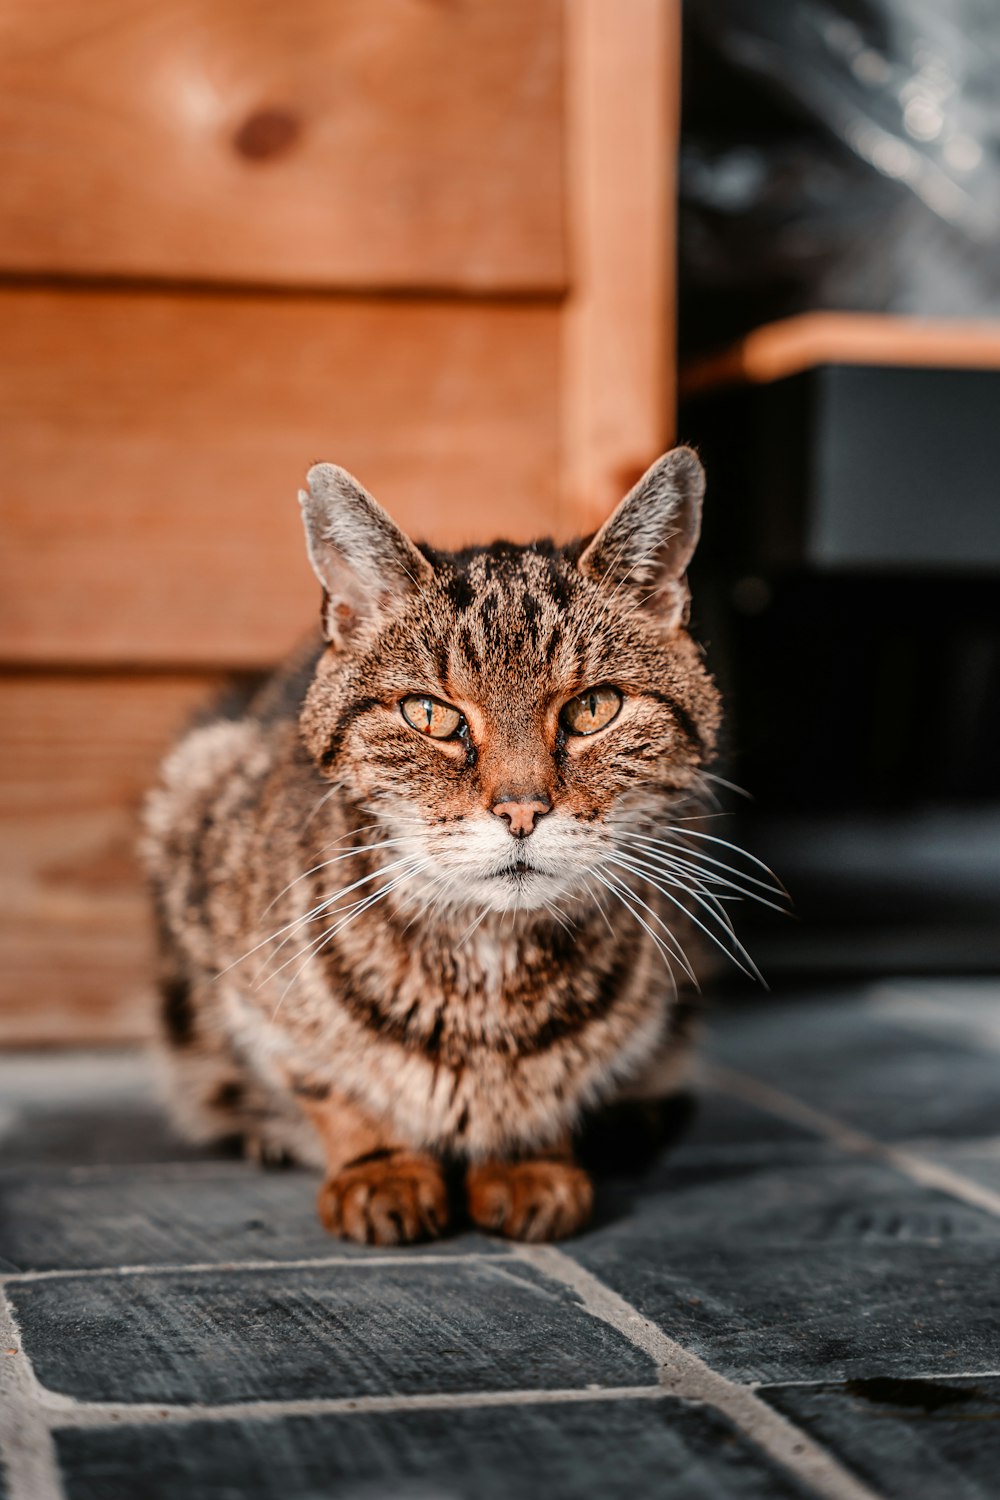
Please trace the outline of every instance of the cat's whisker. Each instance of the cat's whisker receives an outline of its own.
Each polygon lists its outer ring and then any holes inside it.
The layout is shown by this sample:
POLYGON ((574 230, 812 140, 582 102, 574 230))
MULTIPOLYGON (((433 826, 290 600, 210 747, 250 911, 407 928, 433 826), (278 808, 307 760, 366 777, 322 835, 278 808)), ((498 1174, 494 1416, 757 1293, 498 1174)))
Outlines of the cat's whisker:
POLYGON ((750 801, 754 800, 753 794, 746 789, 718 774, 703 769, 699 774, 704 779, 709 780, 721 786, 750 801))
MULTIPOLYGON (((632 855, 617 855, 620 860, 632 866, 634 872, 670 898, 670 891, 683 891, 697 902, 710 921, 717 921, 731 938, 736 939, 736 930, 723 902, 723 898, 703 883, 695 873, 684 876, 676 870, 668 872, 632 855)), ((700 921, 691 910, 684 907, 693 922, 700 921)))
MULTIPOLYGON (((284 924, 215 975, 216 980, 242 963, 262 948, 267 946, 283 933, 291 932, 331 905, 342 896, 404 863, 413 855, 392 862, 388 865, 333 893, 309 911, 284 924)), ((279 947, 283 946, 285 939, 279 947)))
POLYGON ((679 851, 687 856, 709 862, 773 891, 787 896, 787 892, 774 872, 762 861, 748 851, 716 835, 707 834, 703 830, 674 827, 681 821, 700 822, 709 815, 696 815, 687 820, 674 819, 667 826, 667 838, 662 833, 642 832, 628 825, 620 831, 626 834, 679 851), (762 871, 769 878, 765 881, 759 881, 754 877, 686 842, 692 839, 701 839, 725 848, 738 857, 744 859, 762 871))
MULTIPOLYGON (((622 890, 613 885, 600 874, 595 868, 588 873, 595 879, 600 882, 629 914, 647 933, 664 962, 675 996, 677 991, 677 985, 672 963, 674 956, 659 936, 625 897, 622 890)), ((681 960, 686 972, 691 973, 685 961, 681 960)), ((625 887, 629 894, 633 894, 629 888, 625 887)), ((694 982, 695 988, 698 988, 696 979, 694 982)))
POLYGON ((587 887, 588 893, 593 895, 595 904, 612 938, 616 936, 604 904, 599 892, 595 890, 591 892, 588 884, 587 887))
POLYGON ((473 935, 488 914, 490 908, 484 907, 480 913, 466 929, 456 946, 456 951, 460 951, 464 947, 466 943, 473 935))
POLYGON ((739 883, 744 881, 776 895, 784 894, 778 888, 698 851, 683 851, 693 853, 698 860, 661 853, 661 848, 681 850, 682 846, 636 834, 620 832, 617 838, 642 853, 644 857, 668 869, 693 876, 703 882, 719 885, 738 892, 740 896, 785 914, 786 908, 739 883), (728 871, 728 877, 713 873, 715 869, 728 871), (702 860, 712 866, 712 870, 705 870, 702 860))
MULTIPOLYGON (((735 865, 708 854, 703 850, 684 843, 656 836, 635 834, 625 834, 627 839, 639 842, 646 848, 670 851, 663 857, 679 858, 689 863, 694 863, 707 875, 712 870, 726 871, 728 875, 775 895, 788 895, 775 877, 766 880, 751 874, 735 865)), ((675 838, 682 840, 687 837, 687 830, 676 833, 675 838)))
POLYGON ((692 887, 683 885, 677 881, 657 879, 647 868, 628 859, 610 857, 608 863, 615 864, 636 874, 656 889, 685 915, 722 952, 748 977, 753 978, 766 988, 765 981, 751 958, 735 934, 727 913, 717 905, 711 906, 706 898, 692 887), (683 890, 695 900, 708 914, 720 922, 725 933, 731 940, 735 953, 728 948, 720 935, 714 932, 672 893, 678 889, 683 890))
MULTIPOLYGON (((411 853, 382 866, 369 874, 345 887, 338 888, 311 909, 296 920, 294 927, 300 927, 322 913, 332 914, 340 908, 342 898, 365 884, 382 877, 414 860, 417 856, 411 853)), ((278 946, 278 950, 290 939, 286 938, 278 946)))
POLYGON ((543 900, 541 904, 543 907, 552 917, 569 935, 574 936, 577 924, 573 923, 562 914, 558 910, 553 901, 547 900, 543 900))
MULTIPOLYGON (((288 943, 296 940, 312 921, 324 914, 328 916, 338 912, 342 914, 353 910, 368 897, 361 896, 355 902, 344 905, 341 898, 359 885, 378 878, 386 873, 391 868, 397 868, 393 866, 374 872, 363 881, 335 893, 299 917, 289 925, 289 929, 261 963, 253 977, 252 983, 254 987, 259 987, 261 976, 281 951, 288 943)), ((279 935, 274 933, 271 940, 279 935)))
MULTIPOLYGON (((289 961, 289 964, 303 953, 308 953, 303 962, 291 977, 283 989, 271 1017, 273 1022, 290 990, 303 973, 311 961, 334 936, 364 911, 369 910, 387 896, 393 888, 409 876, 403 876, 387 888, 360 902, 350 917, 323 934, 313 943, 302 950, 289 961)), ((278 969, 272 977, 277 977, 278 969)))
POLYGON ((342 790, 344 784, 342 780, 332 783, 328 790, 318 800, 315 806, 301 827, 303 832, 309 827, 322 808, 337 792, 342 790))
MULTIPOLYGON (((296 941, 309 926, 312 921, 326 911, 326 917, 336 912, 339 918, 356 911, 369 900, 370 892, 343 906, 329 901, 320 904, 298 920, 293 930, 262 960, 253 977, 251 986, 256 992, 277 970, 268 971, 268 966, 273 963, 282 949, 291 941, 296 941)), ((291 961, 298 955, 293 954, 291 961)), ((298 952, 305 952, 304 948, 298 952)))
POLYGON ((746 850, 716 835, 712 835, 696 829, 685 829, 682 833, 678 833, 678 837, 685 839, 695 838, 704 840, 728 849, 733 853, 751 863, 766 874, 778 889, 787 897, 788 893, 774 872, 761 860, 746 850))
POLYGON ((351 829, 338 837, 330 840, 313 851, 321 854, 332 848, 336 848, 362 833, 369 832, 373 829, 378 828, 390 834, 392 830, 386 828, 382 821, 377 820, 351 829))
POLYGON ((725 811, 719 798, 712 788, 700 781, 700 784, 698 796, 703 805, 707 805, 716 813, 724 813, 725 811))
POLYGON ((633 888, 619 876, 607 870, 607 859, 601 864, 608 881, 614 882, 612 888, 618 887, 627 891, 629 896, 650 914, 665 934, 674 955, 682 965, 693 984, 697 985, 697 980, 681 944, 676 935, 657 912, 643 900, 633 888))
MULTIPOLYGON (((341 861, 374 850, 404 843, 405 839, 391 839, 356 847, 328 860, 322 861, 296 877, 283 888, 261 912, 262 919, 284 895, 302 881, 321 870, 341 861)), ((336 842, 341 843, 353 835, 349 834, 336 842)))
MULTIPOLYGON (((716 920, 725 928, 727 933, 735 939, 735 929, 718 896, 703 885, 696 876, 683 879, 675 872, 669 875, 631 856, 618 855, 616 862, 625 865, 646 881, 671 899, 668 889, 679 890, 692 897, 703 909, 711 920, 716 920)), ((693 922, 699 920, 688 910, 682 907, 693 922)))
POLYGON ((452 873, 446 870, 433 869, 430 878, 427 883, 430 889, 423 903, 403 929, 404 933, 408 932, 413 925, 430 910, 432 906, 437 904, 434 893, 435 887, 447 890, 455 884, 452 873))
POLYGON ((259 983, 257 988, 272 981, 282 972, 304 954, 314 950, 318 952, 328 939, 340 932, 354 921, 362 912, 377 904, 401 883, 425 867, 425 862, 419 862, 403 872, 376 892, 363 898, 342 914, 338 922, 305 945, 278 967, 268 972, 259 983))

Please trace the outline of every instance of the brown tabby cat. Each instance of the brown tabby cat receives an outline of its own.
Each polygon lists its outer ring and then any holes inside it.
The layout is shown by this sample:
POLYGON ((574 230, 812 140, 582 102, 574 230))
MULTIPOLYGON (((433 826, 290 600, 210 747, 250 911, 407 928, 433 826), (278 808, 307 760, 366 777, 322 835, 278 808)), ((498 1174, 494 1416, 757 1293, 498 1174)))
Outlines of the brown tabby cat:
POLYGON ((737 884, 692 825, 719 725, 719 697, 688 632, 687 570, 699 532, 704 475, 695 453, 680 447, 656 462, 592 539, 565 546, 499 544, 448 555, 411 542, 351 476, 330 464, 315 465, 301 497, 310 559, 323 587, 323 639, 288 665, 244 708, 191 731, 170 757, 147 811, 147 851, 162 941, 164 1012, 173 1055, 179 1123, 195 1139, 242 1133, 255 1151, 324 1163, 319 1214, 331 1233, 382 1245, 442 1234, 450 1217, 444 1165, 463 1164, 467 1213, 477 1225, 525 1240, 568 1236, 591 1212, 592 1184, 572 1155, 572 1133, 585 1109, 626 1096, 649 1098, 673 1087, 686 1050, 673 971, 687 968, 679 936, 686 911, 707 932, 724 920, 715 888, 737 884))

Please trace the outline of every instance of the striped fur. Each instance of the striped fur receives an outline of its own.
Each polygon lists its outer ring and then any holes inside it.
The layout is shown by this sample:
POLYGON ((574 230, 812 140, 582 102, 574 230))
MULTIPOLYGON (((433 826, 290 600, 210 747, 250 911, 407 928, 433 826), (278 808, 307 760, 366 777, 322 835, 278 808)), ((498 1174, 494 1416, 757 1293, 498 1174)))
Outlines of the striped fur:
POLYGON ((323 637, 296 655, 243 710, 196 727, 171 754, 147 806, 145 847, 160 935, 165 1032, 171 1048, 179 1123, 197 1139, 243 1133, 263 1156, 289 1154, 327 1167, 320 1213, 334 1232, 387 1243, 442 1231, 443 1162, 469 1162, 468 1201, 473 1218, 508 1233, 540 1238, 573 1231, 589 1212, 590 1190, 567 1145, 583 1111, 623 1096, 650 1093, 643 1080, 677 1074, 683 1052, 675 979, 654 939, 660 921, 682 936, 675 911, 655 889, 632 879, 633 917, 598 878, 626 832, 650 830, 699 810, 700 772, 713 753, 719 720, 718 694, 686 629, 685 572, 697 535, 703 476, 694 454, 676 449, 649 472, 594 540, 566 547, 497 545, 449 555, 414 546, 351 478, 325 464, 312 471, 304 511, 311 558, 323 585, 323 637), (617 719, 592 736, 567 734, 559 709, 576 693, 609 682, 624 696, 617 719), (463 713, 467 730, 443 743, 420 734, 402 717, 400 700, 425 692, 463 713), (522 840, 491 808, 530 795, 551 807, 522 840))

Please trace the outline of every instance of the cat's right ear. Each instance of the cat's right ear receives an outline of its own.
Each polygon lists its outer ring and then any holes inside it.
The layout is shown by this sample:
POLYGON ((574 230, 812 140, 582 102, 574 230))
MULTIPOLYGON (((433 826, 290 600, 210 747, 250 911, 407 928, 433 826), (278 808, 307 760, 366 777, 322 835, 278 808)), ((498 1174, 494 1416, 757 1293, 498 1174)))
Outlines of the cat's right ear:
POLYGON ((328 642, 346 644, 378 616, 392 612, 434 578, 431 564, 367 491, 348 472, 336 465, 322 463, 314 465, 307 474, 308 491, 299 491, 309 558, 324 591, 322 613, 323 629, 328 642))
POLYGON ((705 480, 703 467, 693 449, 679 446, 661 457, 648 469, 585 548, 577 564, 582 572, 613 595, 626 599, 665 629, 670 631, 686 623, 689 603, 686 573, 699 537, 705 480))

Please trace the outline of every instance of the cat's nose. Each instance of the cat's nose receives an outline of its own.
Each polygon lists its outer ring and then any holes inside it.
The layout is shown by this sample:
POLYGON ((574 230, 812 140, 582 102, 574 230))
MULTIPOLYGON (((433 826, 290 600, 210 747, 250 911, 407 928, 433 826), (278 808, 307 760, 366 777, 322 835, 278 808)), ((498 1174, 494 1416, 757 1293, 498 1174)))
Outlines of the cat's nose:
POLYGON ((547 794, 501 793, 491 807, 491 811, 495 816, 506 819, 511 834, 517 838, 526 838, 534 831, 537 819, 551 810, 552 804, 547 794))

